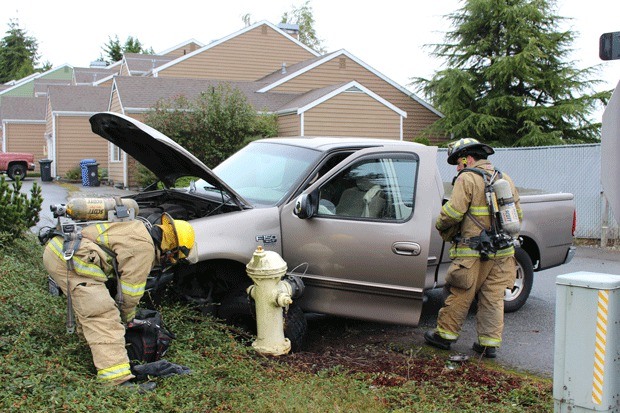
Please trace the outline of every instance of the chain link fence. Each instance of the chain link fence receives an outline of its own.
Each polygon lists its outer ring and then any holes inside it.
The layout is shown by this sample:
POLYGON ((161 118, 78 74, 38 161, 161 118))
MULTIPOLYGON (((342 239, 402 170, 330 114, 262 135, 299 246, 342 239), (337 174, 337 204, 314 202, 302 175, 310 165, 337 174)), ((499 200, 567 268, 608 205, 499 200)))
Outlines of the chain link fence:
MULTIPOLYGON (((507 172, 519 188, 537 189, 547 192, 561 192, 574 194, 575 198, 577 218, 577 224, 575 236, 579 238, 601 238, 604 210, 604 206, 600 176, 601 172, 601 144, 577 145, 515 148, 495 148, 496 153, 489 158, 499 170, 507 172)), ((447 149, 440 147, 437 159, 440 173, 444 181, 450 182, 455 174, 455 166, 447 164, 447 149)), ((619 239, 618 225, 610 209, 609 216, 609 229, 607 235, 608 239, 619 239)))

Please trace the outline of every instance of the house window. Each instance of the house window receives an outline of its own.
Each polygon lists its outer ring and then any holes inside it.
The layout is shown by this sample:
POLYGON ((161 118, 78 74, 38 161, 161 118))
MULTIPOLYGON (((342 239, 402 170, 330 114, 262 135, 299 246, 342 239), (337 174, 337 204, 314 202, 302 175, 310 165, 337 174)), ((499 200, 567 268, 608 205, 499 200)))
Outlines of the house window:
POLYGON ((114 162, 120 162, 122 157, 122 153, 121 149, 117 146, 116 145, 112 145, 111 150, 111 161, 114 162))

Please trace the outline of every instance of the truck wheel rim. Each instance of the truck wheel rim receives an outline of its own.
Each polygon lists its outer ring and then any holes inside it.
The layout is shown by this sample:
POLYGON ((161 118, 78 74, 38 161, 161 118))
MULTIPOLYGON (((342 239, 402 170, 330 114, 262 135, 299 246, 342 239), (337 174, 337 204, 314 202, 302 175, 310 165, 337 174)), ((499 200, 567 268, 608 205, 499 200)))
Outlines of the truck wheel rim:
POLYGON ((504 301, 512 301, 516 299, 521 293, 523 287, 524 281, 524 273, 521 265, 517 262, 516 278, 512 289, 507 289, 505 294, 504 301))

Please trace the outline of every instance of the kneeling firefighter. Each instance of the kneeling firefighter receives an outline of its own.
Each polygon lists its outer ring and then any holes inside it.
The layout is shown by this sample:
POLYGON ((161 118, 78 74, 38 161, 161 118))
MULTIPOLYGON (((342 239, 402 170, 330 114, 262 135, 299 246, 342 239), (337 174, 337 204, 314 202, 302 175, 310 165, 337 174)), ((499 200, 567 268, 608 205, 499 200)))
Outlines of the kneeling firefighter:
POLYGON ((457 175, 450 200, 444 204, 435 225, 445 242, 453 242, 450 251, 451 264, 446 277, 449 294, 438 315, 437 329, 425 332, 425 339, 428 344, 447 350, 457 339, 474 298, 479 297, 476 318, 478 341, 473 344, 473 350, 489 358, 494 358, 502 339, 505 290, 513 287, 516 274, 516 263, 513 249, 519 244, 518 235, 522 218, 518 192, 509 176, 497 170, 486 158, 495 152, 491 147, 474 139, 461 139, 448 146, 448 163, 457 166, 457 175))
POLYGON ((73 332, 74 320, 79 335, 85 339, 90 347, 98 379, 102 382, 117 385, 134 378, 125 345, 125 324, 135 319, 137 305, 144 293, 148 275, 155 266, 166 268, 184 261, 193 261, 195 256, 194 239, 194 230, 188 222, 175 220, 164 212, 153 224, 136 219, 91 223, 74 232, 77 225, 71 227, 71 235, 54 228, 41 238, 42 243, 47 242, 43 257, 44 264, 52 279, 67 297, 68 304, 67 319, 67 329, 69 333, 73 332), (105 282, 116 277, 116 297, 112 298, 105 282))

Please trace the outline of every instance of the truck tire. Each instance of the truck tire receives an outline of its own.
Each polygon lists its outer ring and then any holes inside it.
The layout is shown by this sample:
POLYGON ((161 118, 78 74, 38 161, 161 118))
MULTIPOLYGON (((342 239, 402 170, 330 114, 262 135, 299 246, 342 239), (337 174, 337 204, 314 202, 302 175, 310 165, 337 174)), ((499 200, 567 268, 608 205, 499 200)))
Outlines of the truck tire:
POLYGON ((533 264, 527 252, 520 248, 515 248, 515 256, 517 267, 517 272, 514 286, 511 290, 507 291, 504 300, 504 312, 507 313, 514 312, 518 310, 524 305, 528 298, 532 288, 534 276, 533 273, 533 264))
POLYGON ((23 165, 19 164, 14 164, 9 167, 7 174, 10 179, 15 181, 18 177, 21 181, 22 180, 26 177, 26 169, 23 165))
MULTIPOLYGON (((228 324, 238 327, 252 334, 256 335, 256 320, 252 301, 244 291, 238 291, 230 294, 222 300, 217 316, 228 324)), ((284 316, 284 336, 290 340, 291 344, 291 351, 296 352, 302 349, 303 344, 307 330, 307 322, 304 314, 302 310, 296 303, 292 303, 289 307, 284 316)))

